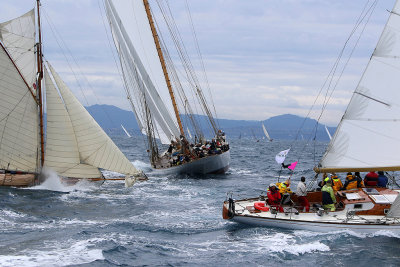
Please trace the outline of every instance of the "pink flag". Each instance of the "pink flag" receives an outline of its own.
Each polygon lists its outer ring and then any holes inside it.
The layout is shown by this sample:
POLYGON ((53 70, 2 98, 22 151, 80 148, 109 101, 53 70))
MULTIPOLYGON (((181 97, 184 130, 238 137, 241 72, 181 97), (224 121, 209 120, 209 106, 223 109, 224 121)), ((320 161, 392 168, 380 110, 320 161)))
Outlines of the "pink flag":
POLYGON ((298 162, 298 161, 291 163, 288 167, 288 169, 291 169, 293 171, 295 168, 298 162))

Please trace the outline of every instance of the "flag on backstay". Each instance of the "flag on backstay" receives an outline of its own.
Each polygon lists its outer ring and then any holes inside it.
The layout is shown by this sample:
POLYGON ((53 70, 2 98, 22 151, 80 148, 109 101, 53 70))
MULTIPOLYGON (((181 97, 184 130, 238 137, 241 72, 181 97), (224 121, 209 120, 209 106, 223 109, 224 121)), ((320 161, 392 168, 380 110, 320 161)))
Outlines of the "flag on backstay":
POLYGON ((291 149, 287 149, 287 150, 282 151, 277 154, 275 158, 275 159, 278 164, 282 164, 284 161, 286 157, 286 156, 290 150, 291 149))
POLYGON ((290 168, 293 172, 295 168, 298 162, 298 161, 291 163, 288 167, 289 170, 290 168))

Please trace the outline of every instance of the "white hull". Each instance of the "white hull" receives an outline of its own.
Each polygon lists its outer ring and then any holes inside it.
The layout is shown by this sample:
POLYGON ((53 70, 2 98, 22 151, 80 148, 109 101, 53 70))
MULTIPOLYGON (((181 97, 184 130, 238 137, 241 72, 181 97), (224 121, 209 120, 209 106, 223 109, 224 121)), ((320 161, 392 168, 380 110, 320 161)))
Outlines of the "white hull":
POLYGON ((270 227, 275 227, 287 229, 300 230, 305 230, 321 232, 341 231, 346 230, 350 230, 355 232, 368 233, 373 233, 379 231, 389 231, 397 233, 400 233, 400 223, 396 224, 390 224, 386 225, 380 224, 367 224, 369 225, 355 223, 351 224, 326 222, 325 223, 319 222, 292 220, 271 218, 251 217, 238 215, 230 219, 239 223, 243 223, 255 226, 270 227))
POLYGON ((221 154, 213 155, 198 159, 188 163, 167 168, 159 169, 153 169, 153 174, 160 174, 164 175, 171 174, 202 174, 221 173, 225 173, 229 169, 230 161, 230 152, 229 150, 221 154))

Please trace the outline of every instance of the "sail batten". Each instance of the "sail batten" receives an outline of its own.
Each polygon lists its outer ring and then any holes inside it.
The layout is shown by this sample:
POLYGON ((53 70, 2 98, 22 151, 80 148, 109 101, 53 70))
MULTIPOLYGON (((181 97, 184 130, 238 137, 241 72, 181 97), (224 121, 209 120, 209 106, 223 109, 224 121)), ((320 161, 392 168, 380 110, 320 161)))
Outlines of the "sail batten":
MULTIPOLYGON (((318 167, 320 171, 356 170, 360 171, 377 170, 399 170, 400 155, 397 150, 400 146, 400 139, 398 135, 400 131, 400 91, 397 87, 400 83, 400 17, 396 14, 391 13, 369 62, 355 90, 344 115, 318 167)), ((397 1, 392 11, 399 12, 400 6, 397 1)))

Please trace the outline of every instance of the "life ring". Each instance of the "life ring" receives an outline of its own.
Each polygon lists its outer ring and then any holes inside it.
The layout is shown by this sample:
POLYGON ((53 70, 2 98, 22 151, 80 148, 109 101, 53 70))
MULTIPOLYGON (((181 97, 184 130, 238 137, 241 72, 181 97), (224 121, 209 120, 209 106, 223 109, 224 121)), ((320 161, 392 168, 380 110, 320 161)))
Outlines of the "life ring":
POLYGON ((255 202, 254 204, 254 208, 261 211, 269 211, 269 207, 265 207, 265 203, 263 202, 255 202))

